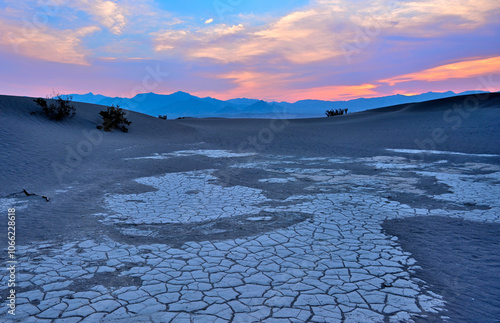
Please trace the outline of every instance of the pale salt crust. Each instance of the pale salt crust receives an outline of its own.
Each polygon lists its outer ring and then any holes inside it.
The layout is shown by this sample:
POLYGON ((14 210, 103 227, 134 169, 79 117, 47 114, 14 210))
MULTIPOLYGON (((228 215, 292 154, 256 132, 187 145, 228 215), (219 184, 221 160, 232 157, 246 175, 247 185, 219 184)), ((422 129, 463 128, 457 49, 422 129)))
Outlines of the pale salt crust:
MULTIPOLYGON (((396 238, 384 235, 380 224, 386 219, 431 215, 455 217, 482 222, 499 222, 500 210, 500 173, 495 166, 483 162, 450 166, 442 162, 419 164, 401 157, 382 156, 366 159, 343 158, 303 159, 281 158, 281 164, 294 166, 281 167, 278 156, 269 160, 234 165, 237 167, 262 169, 273 174, 259 180, 262 184, 283 185, 304 181, 309 183, 304 192, 287 198, 282 205, 273 206, 263 190, 245 186, 225 187, 218 184, 212 170, 164 174, 157 177, 141 178, 136 181, 156 188, 153 192, 122 195, 107 195, 104 200, 109 212, 100 216, 103 222, 110 225, 133 225, 121 232, 130 236, 149 237, 157 235, 162 224, 210 223, 216 219, 229 219, 246 215, 250 222, 273 222, 277 215, 293 212, 310 215, 310 219, 288 227, 243 237, 221 241, 187 242, 177 248, 164 244, 129 245, 108 239, 99 242, 93 241, 51 242, 41 245, 19 246, 18 255, 23 271, 18 277, 23 292, 19 293, 16 319, 26 321, 94 322, 98 321, 227 322, 302 322, 308 320, 315 322, 383 322, 386 317, 392 322, 412 322, 414 318, 432 313, 445 315, 443 298, 425 287, 425 283, 413 278, 412 274, 418 266, 410 253, 403 251, 396 238), (463 205, 484 205, 489 208, 454 210, 417 208, 385 198, 389 188, 426 196, 431 199, 463 205), (431 196, 417 187, 419 176, 429 176, 450 187, 453 193, 431 196), (359 163, 375 166, 385 171, 374 176, 354 174, 342 168, 342 163, 359 163), (318 161, 337 164, 338 170, 302 168, 318 161), (473 176, 462 173, 474 167, 493 170, 488 174, 473 176), (130 283, 105 287, 103 281, 119 278, 130 283), (83 290, 75 287, 86 281, 89 287, 83 290), (133 227, 148 224, 148 230, 133 227)), ((233 158, 216 151, 204 151, 203 155, 233 158)), ((1 310, 1 317, 6 318, 6 305, 1 310)), ((8 277, 3 275, 2 284, 6 284, 8 277)), ((177 152, 176 156, 184 156, 186 152, 177 152)), ((2 206, 14 202, 3 200, 2 206)))
POLYGON ((386 149, 386 150, 400 153, 415 154, 427 154, 448 155, 460 155, 465 156, 486 157, 500 157, 500 155, 494 154, 473 154, 457 152, 445 151, 429 150, 425 150, 403 149, 386 149))
POLYGON ((235 153, 224 150, 184 150, 182 151, 177 151, 172 153, 154 154, 150 156, 139 157, 131 158, 126 158, 126 160, 152 159, 166 159, 174 157, 180 157, 193 156, 197 155, 204 156, 211 158, 225 158, 246 157, 255 155, 255 153, 235 153))

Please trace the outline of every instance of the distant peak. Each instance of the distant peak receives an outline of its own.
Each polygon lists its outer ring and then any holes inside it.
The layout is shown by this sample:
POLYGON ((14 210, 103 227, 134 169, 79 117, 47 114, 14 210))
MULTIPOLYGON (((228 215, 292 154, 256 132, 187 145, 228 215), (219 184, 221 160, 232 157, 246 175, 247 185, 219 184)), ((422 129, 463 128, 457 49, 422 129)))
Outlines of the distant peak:
POLYGON ((267 102, 263 100, 260 100, 252 104, 255 105, 265 105, 269 104, 267 102))

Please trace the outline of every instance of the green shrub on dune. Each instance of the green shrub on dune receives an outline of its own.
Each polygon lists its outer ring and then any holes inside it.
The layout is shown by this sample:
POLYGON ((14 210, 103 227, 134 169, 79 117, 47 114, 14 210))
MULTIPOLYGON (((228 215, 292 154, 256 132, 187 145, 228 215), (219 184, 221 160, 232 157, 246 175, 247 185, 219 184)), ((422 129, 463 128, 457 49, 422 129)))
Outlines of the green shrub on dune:
POLYGON ((125 116, 126 113, 117 105, 116 108, 113 104, 110 108, 109 106, 106 111, 102 111, 98 113, 103 117, 103 125, 100 125, 96 128, 106 131, 111 131, 114 129, 119 129, 124 132, 128 132, 128 128, 126 128, 126 125, 130 125, 132 122, 127 120, 125 116))

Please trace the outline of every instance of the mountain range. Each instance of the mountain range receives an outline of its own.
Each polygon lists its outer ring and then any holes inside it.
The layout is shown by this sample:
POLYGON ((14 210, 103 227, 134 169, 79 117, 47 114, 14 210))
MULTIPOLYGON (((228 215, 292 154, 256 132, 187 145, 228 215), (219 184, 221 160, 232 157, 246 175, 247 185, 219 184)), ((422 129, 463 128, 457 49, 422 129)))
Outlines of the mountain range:
POLYGON ((461 95, 480 93, 480 91, 471 91, 456 93, 451 91, 445 92, 429 92, 417 95, 409 96, 399 94, 388 96, 372 98, 361 98, 345 101, 302 100, 294 103, 282 102, 269 102, 257 99, 239 98, 224 101, 209 97, 202 98, 180 91, 168 95, 152 93, 144 93, 138 94, 132 98, 114 97, 109 97, 91 92, 86 94, 71 94, 74 101, 90 103, 108 106, 117 105, 126 109, 154 116, 167 115, 169 119, 184 117, 214 117, 237 118, 299 118, 324 117, 327 109, 347 108, 350 113, 394 105, 419 102, 461 95))

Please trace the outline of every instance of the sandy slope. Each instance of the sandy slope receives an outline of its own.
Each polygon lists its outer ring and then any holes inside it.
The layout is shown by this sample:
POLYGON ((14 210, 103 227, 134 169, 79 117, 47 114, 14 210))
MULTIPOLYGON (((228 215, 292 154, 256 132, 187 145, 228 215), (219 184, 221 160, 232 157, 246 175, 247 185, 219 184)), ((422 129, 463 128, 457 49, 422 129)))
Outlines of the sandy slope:
POLYGON ((96 125, 100 124, 102 117, 97 113, 106 107, 81 103, 75 103, 78 112, 74 118, 58 122, 51 121, 41 114, 30 115, 30 112, 39 110, 30 98, 1 96, 0 101, 0 111, 1 121, 0 139, 2 147, 2 157, 1 161, 4 171, 5 181, 2 186, 2 193, 6 194, 14 188, 24 187, 36 189, 41 185, 47 187, 57 186, 59 182, 51 164, 55 162, 61 165, 66 165, 66 158, 73 155, 67 151, 76 151, 81 141, 89 141, 86 133, 99 144, 94 143, 88 156, 84 156, 84 162, 80 163, 76 162, 71 168, 78 171, 64 174, 64 183, 72 182, 75 178, 86 179, 81 173, 90 169, 94 171, 105 171, 109 166, 111 173, 116 170, 113 166, 113 160, 120 157, 120 153, 116 150, 139 145, 139 152, 142 146, 154 146, 184 142, 196 142, 196 131, 190 127, 173 123, 166 127, 165 121, 130 111, 127 116, 133 123, 129 133, 125 134, 120 132, 104 133, 97 130, 96 125))
MULTIPOLYGON (((105 107, 90 104, 76 103, 77 113, 74 118, 60 122, 50 121, 41 114, 29 115, 38 108, 31 98, 23 97, 0 96, 0 135, 2 175, 1 195, 5 196, 26 189, 37 193, 51 195, 56 189, 63 189, 64 185, 76 185, 81 192, 80 200, 92 204, 90 197, 98 198, 104 189, 112 187, 115 182, 129 181, 134 178, 170 172, 206 168, 213 165, 211 160, 193 160, 188 158, 182 163, 164 163, 153 168, 149 166, 136 168, 138 164, 128 163, 124 158, 168 152, 181 149, 203 148, 285 155, 318 156, 373 156, 379 154, 386 148, 432 149, 472 153, 500 154, 500 93, 490 95, 486 100, 467 97, 458 97, 384 108, 331 118, 283 120, 239 119, 204 119, 162 120, 130 111, 128 117, 132 124, 128 133, 116 132, 108 133, 98 132, 95 128, 102 118, 97 114, 105 107), (478 109, 472 113, 453 111, 454 107, 475 102, 479 102, 478 109), (444 129, 439 138, 446 137, 441 143, 428 144, 436 129, 444 129), (79 147, 85 156, 74 156, 79 147)), ((427 159, 438 158, 426 154, 427 159)))

